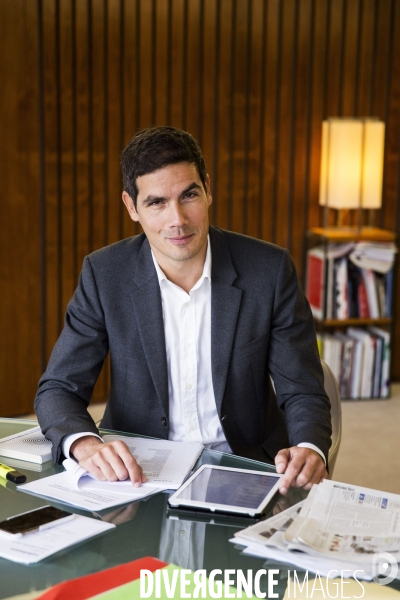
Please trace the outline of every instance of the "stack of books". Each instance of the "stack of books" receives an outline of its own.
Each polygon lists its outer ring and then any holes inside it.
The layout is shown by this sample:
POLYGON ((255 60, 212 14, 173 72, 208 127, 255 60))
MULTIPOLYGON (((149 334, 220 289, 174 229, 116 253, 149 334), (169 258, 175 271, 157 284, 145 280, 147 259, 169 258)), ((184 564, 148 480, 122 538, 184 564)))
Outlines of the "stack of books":
POLYGON ((331 368, 339 384, 341 399, 374 398, 385 398, 389 397, 390 369, 390 333, 380 328, 371 326, 367 328, 348 327, 345 331, 336 331, 331 334, 317 334, 318 344, 321 357, 331 368))
POLYGON ((352 243, 320 245, 309 250, 307 257, 307 271, 306 294, 311 306, 314 316, 318 319, 333 319, 344 320, 350 318, 366 318, 377 319, 391 316, 392 309, 391 304, 393 280, 393 267, 396 250, 395 244, 387 243, 350 242, 352 243))

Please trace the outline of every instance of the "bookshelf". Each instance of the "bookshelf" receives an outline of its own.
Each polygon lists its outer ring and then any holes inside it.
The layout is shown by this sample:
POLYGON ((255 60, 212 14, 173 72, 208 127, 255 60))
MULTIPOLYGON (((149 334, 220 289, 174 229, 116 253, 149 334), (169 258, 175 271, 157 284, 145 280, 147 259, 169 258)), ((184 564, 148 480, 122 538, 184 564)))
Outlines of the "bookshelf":
POLYGON ((321 357, 329 364, 338 380, 342 399, 388 398, 390 394, 390 356, 393 321, 392 314, 394 281, 394 263, 397 250, 395 232, 374 227, 352 228, 326 227, 315 227, 309 231, 306 251, 305 290, 313 312, 321 357))

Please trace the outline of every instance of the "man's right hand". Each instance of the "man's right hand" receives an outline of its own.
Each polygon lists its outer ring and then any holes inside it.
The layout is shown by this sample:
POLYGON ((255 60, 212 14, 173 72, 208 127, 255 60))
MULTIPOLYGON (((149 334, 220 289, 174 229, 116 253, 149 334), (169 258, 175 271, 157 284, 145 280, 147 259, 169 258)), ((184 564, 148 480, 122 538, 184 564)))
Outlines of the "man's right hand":
POLYGON ((94 436, 84 436, 75 441, 70 448, 71 453, 83 468, 101 481, 114 481, 130 479, 135 487, 140 487, 142 483, 146 481, 146 477, 143 473, 142 469, 137 463, 125 443, 121 441, 116 441, 108 443, 104 443, 94 436))

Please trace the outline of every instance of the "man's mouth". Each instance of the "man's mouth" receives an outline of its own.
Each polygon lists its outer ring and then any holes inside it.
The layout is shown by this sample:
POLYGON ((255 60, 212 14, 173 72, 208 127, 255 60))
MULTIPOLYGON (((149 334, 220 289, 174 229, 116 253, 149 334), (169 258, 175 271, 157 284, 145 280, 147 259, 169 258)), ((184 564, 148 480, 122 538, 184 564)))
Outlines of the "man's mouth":
POLYGON ((169 237, 167 238, 172 244, 177 245, 183 245, 189 241, 193 236, 195 234, 191 233, 193 234, 188 234, 180 236, 169 237))

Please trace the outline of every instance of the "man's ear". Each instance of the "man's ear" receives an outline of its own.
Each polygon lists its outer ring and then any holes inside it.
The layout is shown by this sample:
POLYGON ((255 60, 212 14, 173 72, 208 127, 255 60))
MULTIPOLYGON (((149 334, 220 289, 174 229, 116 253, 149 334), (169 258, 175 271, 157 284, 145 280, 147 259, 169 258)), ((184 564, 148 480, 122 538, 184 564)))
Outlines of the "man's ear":
POLYGON ((206 191, 208 202, 208 206, 210 206, 212 202, 211 188, 210 179, 209 175, 207 173, 205 181, 206 191))
POLYGON ((140 221, 139 220, 139 216, 135 208, 134 203, 132 199, 129 194, 125 191, 123 191, 122 195, 122 199, 127 209, 131 219, 136 222, 140 221))

